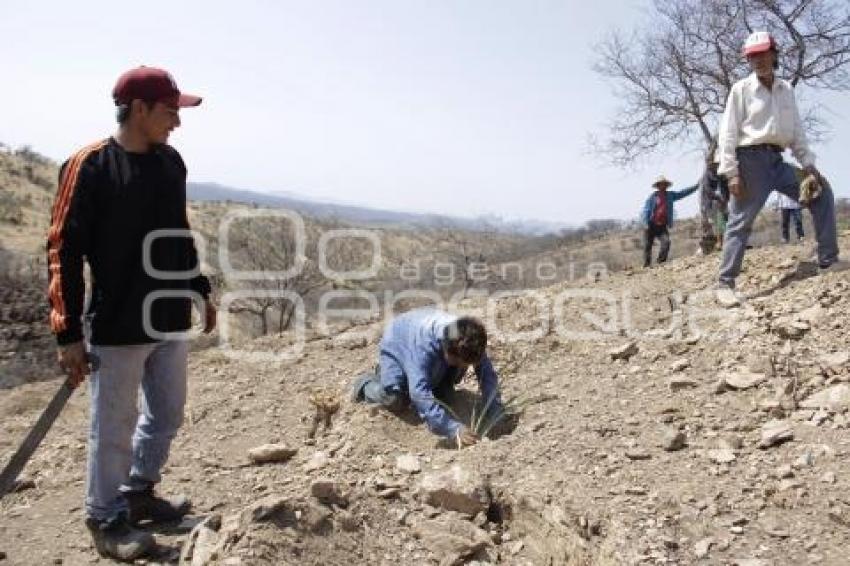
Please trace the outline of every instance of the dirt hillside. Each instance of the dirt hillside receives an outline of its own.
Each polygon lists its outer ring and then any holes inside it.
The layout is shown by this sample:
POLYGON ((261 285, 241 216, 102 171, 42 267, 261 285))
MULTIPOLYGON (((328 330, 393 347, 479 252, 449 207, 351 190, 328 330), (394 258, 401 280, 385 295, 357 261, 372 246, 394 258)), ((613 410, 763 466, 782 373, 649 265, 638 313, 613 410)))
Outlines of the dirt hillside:
MULTIPOLYGON (((271 336, 236 346, 232 357, 216 347, 193 353, 190 364, 191 393, 184 426, 175 442, 162 490, 189 494, 195 504, 194 520, 162 533, 160 563, 194 564, 739 564, 743 565, 846 564, 850 531, 850 437, 848 431, 850 400, 850 273, 781 277, 810 250, 798 245, 751 250, 739 286, 749 296, 742 306, 721 310, 708 292, 718 258, 680 258, 660 268, 614 274, 595 283, 581 280, 507 298, 490 308, 494 363, 501 372, 504 396, 525 395, 524 412, 488 440, 461 451, 436 441, 411 413, 399 416, 349 403, 347 387, 355 375, 373 366, 382 320, 327 336, 309 330, 303 350, 290 361, 259 359, 251 353, 282 354, 292 342, 271 336), (256 465, 248 456, 251 448, 278 443, 277 462, 256 465), (318 406, 326 408, 336 400, 340 408, 310 436, 318 406)), ((82 524, 88 395, 83 387, 74 397, 26 471, 23 489, 0 502, 0 564, 86 564, 98 561, 82 524)), ((0 458, 4 462, 57 385, 47 381, 0 392, 0 458)), ((455 408, 466 415, 476 390, 467 382, 455 408)), ((483 298, 464 304, 468 311, 488 317, 483 298)), ((843 234, 842 249, 850 249, 850 234, 843 234)))

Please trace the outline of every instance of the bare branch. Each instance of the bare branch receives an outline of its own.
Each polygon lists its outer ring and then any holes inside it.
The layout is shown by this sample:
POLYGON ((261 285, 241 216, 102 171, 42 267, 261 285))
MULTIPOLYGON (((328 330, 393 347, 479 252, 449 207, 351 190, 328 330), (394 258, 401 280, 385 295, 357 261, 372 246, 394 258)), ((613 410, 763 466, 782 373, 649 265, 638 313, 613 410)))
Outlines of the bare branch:
MULTIPOLYGON (((611 82, 621 102, 614 116, 606 125, 607 137, 593 136, 592 150, 616 165, 631 165, 641 158, 676 144, 695 144, 707 148, 714 141, 718 122, 733 84, 751 72, 740 51, 744 40, 753 29, 765 29, 774 34, 779 45, 779 74, 798 88, 850 91, 850 7, 833 0, 654 0, 650 26, 626 35, 614 32, 598 45, 598 58, 594 66, 596 72, 611 82)), ((817 108, 803 109, 812 139, 817 139, 825 124, 817 115, 817 108)))

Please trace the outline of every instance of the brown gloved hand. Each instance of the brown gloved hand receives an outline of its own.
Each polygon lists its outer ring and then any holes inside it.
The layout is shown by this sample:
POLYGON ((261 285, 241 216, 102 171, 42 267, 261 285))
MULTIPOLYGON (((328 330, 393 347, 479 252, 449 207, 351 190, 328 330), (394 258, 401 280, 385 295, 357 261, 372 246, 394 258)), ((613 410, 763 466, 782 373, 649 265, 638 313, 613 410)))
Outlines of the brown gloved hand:
POLYGON ((799 203, 802 205, 808 205, 814 200, 819 197, 822 192, 822 187, 821 178, 818 174, 808 173, 804 178, 800 184, 799 197, 799 203))

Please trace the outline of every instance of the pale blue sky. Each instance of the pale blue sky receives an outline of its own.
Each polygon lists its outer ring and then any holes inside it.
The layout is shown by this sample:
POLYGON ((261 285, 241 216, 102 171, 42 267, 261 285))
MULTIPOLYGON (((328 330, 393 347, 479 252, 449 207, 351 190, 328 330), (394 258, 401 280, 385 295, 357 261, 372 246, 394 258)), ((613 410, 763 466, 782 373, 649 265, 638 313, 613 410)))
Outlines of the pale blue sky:
MULTIPOLYGON (((13 145, 27 145, 58 160, 115 129, 110 91, 119 73, 140 63, 170 69, 182 89, 206 97, 202 107, 182 111, 183 126, 171 138, 189 166, 190 180, 215 182, 253 190, 295 192, 308 197, 394 209, 462 215, 495 214, 510 218, 533 218, 577 224, 595 217, 635 217, 652 181, 660 172, 675 180, 675 188, 695 183, 701 171, 701 156, 679 147, 634 172, 610 168, 586 152, 587 133, 599 130, 617 103, 616 92, 592 72, 593 46, 613 25, 627 29, 643 20, 645 1, 350 0, 205 2, 109 2, 99 1, 18 3, 4 10, 0 25, 3 42, 0 141, 13 145)), ((832 110, 833 138, 818 148, 819 164, 841 196, 850 196, 850 106, 846 95, 823 98, 832 110)), ((693 197, 680 208, 680 214, 695 214, 698 205, 693 197)))

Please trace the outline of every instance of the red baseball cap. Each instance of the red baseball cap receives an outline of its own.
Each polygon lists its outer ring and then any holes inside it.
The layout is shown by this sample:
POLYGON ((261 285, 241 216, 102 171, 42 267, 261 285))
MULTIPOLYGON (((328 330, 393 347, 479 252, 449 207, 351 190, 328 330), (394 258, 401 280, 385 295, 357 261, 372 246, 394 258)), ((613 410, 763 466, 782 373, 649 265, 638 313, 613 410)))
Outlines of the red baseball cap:
POLYGON ((173 77, 165 70, 153 67, 142 66, 127 71, 121 75, 112 91, 112 95, 116 105, 127 104, 136 99, 152 102, 162 101, 172 103, 180 107, 190 107, 197 106, 203 101, 201 97, 183 93, 179 90, 173 77))

